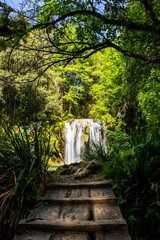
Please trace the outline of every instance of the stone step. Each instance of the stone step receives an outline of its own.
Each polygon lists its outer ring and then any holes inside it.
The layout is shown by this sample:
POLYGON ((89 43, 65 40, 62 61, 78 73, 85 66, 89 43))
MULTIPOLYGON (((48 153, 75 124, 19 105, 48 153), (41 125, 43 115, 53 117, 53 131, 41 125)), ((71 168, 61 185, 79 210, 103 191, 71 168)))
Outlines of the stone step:
POLYGON ((56 199, 53 197, 42 197, 38 200, 40 201, 47 202, 52 205, 55 204, 60 204, 58 205, 67 204, 91 204, 89 205, 98 204, 103 204, 112 203, 116 203, 116 197, 114 196, 107 196, 109 197, 97 198, 60 198, 56 199))
POLYGON ((29 232, 25 234, 14 236, 16 237, 12 240, 131 240, 127 232, 102 232, 104 233, 92 232, 87 233, 83 232, 54 232, 50 233, 38 232, 33 231, 35 232, 29 232))
POLYGON ((61 199, 65 198, 68 199, 72 198, 70 199, 78 198, 76 199, 83 198, 103 198, 107 198, 105 197, 111 198, 115 197, 115 196, 111 188, 106 186, 94 186, 94 188, 91 188, 84 186, 82 188, 76 187, 78 188, 72 188, 74 187, 67 188, 63 186, 63 187, 53 189, 49 189, 45 195, 43 197, 47 198, 61 199))
POLYGON ((14 236, 16 237, 12 240, 88 240, 90 239, 88 233, 84 233, 68 232, 59 233, 55 232, 50 233, 38 232, 30 232, 25 234, 14 236))
POLYGON ((21 220, 19 223, 19 233, 22 232, 20 233, 27 231, 34 231, 32 230, 45 232, 62 231, 66 231, 89 232, 87 231, 94 232, 101 232, 105 231, 106 232, 112 232, 119 231, 127 233, 128 230, 127 227, 126 221, 123 219, 119 219, 100 221, 95 221, 97 222, 91 221, 87 221, 67 222, 57 222, 59 221, 53 222, 55 221, 40 220, 36 219, 38 220, 31 221, 25 220, 21 220))
POLYGON ((86 182, 80 182, 68 183, 70 182, 62 183, 56 183, 56 182, 52 184, 53 183, 48 184, 47 187, 47 188, 51 189, 50 188, 52 189, 64 187, 67 188, 78 188, 76 187, 81 188, 86 187, 93 188, 103 186, 107 187, 111 187, 112 185, 112 181, 108 180, 106 181, 105 179, 104 181, 100 181, 86 182))
POLYGON ((98 204, 100 203, 92 204, 85 204, 87 203, 79 204, 75 204, 77 203, 71 204, 57 204, 49 206, 43 205, 34 210, 29 216, 26 220, 26 222, 28 221, 29 222, 37 219, 51 221, 73 222, 75 221, 79 222, 80 221, 89 221, 87 220, 94 221, 114 219, 122 219, 122 216, 119 208, 117 204, 112 202, 111 202, 107 204, 105 203, 98 204))
POLYGON ((94 204, 92 208, 93 219, 95 222, 100 221, 108 220, 111 219, 109 220, 115 219, 115 220, 119 219, 123 219, 122 218, 121 212, 117 204, 113 203, 109 203, 107 204, 94 204))
POLYGON ((95 239, 93 240, 131 240, 130 236, 129 236, 128 232, 122 232, 118 231, 120 232, 108 232, 104 233, 106 232, 100 233, 95 233, 91 239, 91 240, 95 239))
POLYGON ((40 198, 39 207, 33 210, 27 219, 24 219, 19 222, 17 235, 15 236, 14 240, 131 240, 128 233, 128 228, 126 222, 122 217, 120 210, 117 204, 116 199, 111 187, 111 181, 96 181, 92 182, 85 182, 63 183, 48 184, 48 190, 44 196, 40 198))
POLYGON ((86 221, 90 218, 91 212, 90 207, 88 204, 82 205, 70 204, 68 205, 57 205, 45 206, 41 206, 33 211, 26 220, 27 223, 27 221, 29 222, 34 220, 35 219, 39 219, 49 221, 60 221, 64 222, 79 221, 86 221))

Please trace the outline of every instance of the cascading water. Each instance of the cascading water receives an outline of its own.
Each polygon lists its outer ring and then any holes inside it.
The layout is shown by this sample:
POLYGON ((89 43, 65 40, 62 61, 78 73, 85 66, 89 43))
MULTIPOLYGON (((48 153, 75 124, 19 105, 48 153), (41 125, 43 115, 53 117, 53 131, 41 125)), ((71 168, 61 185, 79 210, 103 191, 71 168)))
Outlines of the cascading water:
POLYGON ((103 124, 102 122, 96 122, 91 119, 83 119, 79 120, 77 119, 73 121, 71 122, 73 123, 65 123, 65 136, 66 140, 65 147, 65 162, 68 164, 81 161, 81 156, 83 153, 85 146, 86 143, 90 144, 89 145, 93 142, 97 142, 102 141, 102 144, 105 144, 106 140, 106 132, 104 131, 103 124))

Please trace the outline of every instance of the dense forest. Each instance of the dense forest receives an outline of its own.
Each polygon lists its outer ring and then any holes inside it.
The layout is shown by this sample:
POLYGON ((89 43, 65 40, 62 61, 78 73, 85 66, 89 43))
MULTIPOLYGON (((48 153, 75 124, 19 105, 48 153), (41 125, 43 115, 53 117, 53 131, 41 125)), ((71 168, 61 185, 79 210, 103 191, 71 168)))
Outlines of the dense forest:
POLYGON ((160 99, 160 2, 156 0, 60 0, 25 1, 16 9, 0 1, 0 157, 0 220, 3 226, 1 239, 12 239, 19 219, 27 215, 34 205, 38 196, 45 192, 45 181, 49 162, 58 162, 60 152, 63 156, 64 137, 62 131, 65 121, 82 118, 90 118, 103 121, 107 130, 108 140, 107 144, 108 154, 97 150, 103 146, 96 146, 92 149, 87 149, 84 158, 88 161, 94 158, 102 164, 103 174, 114 181, 113 187, 123 214, 128 224, 130 233, 133 240, 160 240, 160 99), (32 125, 32 133, 27 133, 32 125))

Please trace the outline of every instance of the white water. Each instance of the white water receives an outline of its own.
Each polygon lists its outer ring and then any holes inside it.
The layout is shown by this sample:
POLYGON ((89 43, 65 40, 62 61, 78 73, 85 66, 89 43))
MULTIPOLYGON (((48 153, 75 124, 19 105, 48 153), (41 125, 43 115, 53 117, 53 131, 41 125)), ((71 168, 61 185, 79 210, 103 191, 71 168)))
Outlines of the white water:
POLYGON ((86 141, 90 144, 94 141, 95 143, 98 142, 102 141, 102 144, 105 144, 106 140, 106 133, 103 128, 103 123, 101 122, 95 122, 91 119, 79 119, 81 120, 75 119, 77 120, 72 121, 72 123, 65 123, 65 136, 66 140, 65 147, 65 162, 68 164, 81 161, 81 154, 82 156, 84 149, 86 141))

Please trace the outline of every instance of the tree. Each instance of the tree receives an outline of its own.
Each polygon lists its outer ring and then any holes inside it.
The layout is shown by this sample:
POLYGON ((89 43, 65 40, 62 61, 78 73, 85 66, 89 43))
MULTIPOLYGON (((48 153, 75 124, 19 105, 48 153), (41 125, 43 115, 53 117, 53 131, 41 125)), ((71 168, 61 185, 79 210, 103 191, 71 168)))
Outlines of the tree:
POLYGON ((93 98, 92 85, 99 82, 100 75, 102 75, 103 66, 102 58, 103 54, 99 52, 100 53, 97 53, 93 56, 91 56, 85 60, 78 59, 74 60, 71 62, 64 68, 64 66, 62 65, 55 68, 61 80, 60 81, 60 88, 61 96, 63 100, 63 112, 67 112, 72 114, 74 118, 87 118, 91 109, 93 102, 94 102, 93 98))
POLYGON ((152 68, 150 74, 150 76, 146 79, 145 83, 138 93, 139 107, 140 111, 142 111, 142 118, 145 119, 146 122, 149 129, 156 129, 158 130, 160 126, 160 119, 159 115, 160 109, 160 81, 159 83, 160 75, 160 70, 152 68))
POLYGON ((14 47, 19 45, 19 41, 24 38, 27 33, 27 27, 28 23, 26 19, 22 13, 20 14, 17 12, 11 7, 4 3, 3 4, 0 0, 0 51, 3 50, 5 50, 8 46, 11 47, 11 46, 14 47))
MULTIPOLYGON (((61 115, 61 102, 60 95, 58 89, 57 74, 51 69, 47 71, 40 77, 35 80, 37 76, 39 61, 41 57, 41 53, 37 55, 37 53, 33 51, 22 52, 18 50, 13 51, 10 55, 10 48, 4 52, 0 54, 0 67, 1 71, 0 76, 0 97, 1 109, 2 113, 4 113, 12 125, 20 121, 23 124, 28 124, 33 121, 41 121, 46 119, 53 121, 54 119, 54 115, 58 117, 61 115)), ((33 40, 35 44, 39 44, 38 38, 34 39, 32 35, 27 39, 26 46, 30 47, 30 43, 31 45, 33 40)))
MULTIPOLYGON (((111 0, 86 0, 82 1, 74 0, 43 0, 36 7, 36 13, 35 20, 39 22, 34 24, 31 20, 28 25, 25 22, 26 30, 18 36, 21 38, 29 32, 33 32, 45 41, 37 47, 32 46, 29 49, 43 53, 43 66, 46 65, 46 70, 51 66, 60 62, 68 63, 74 59, 79 58, 85 59, 94 53, 102 49, 110 47, 115 49, 127 56, 143 60, 148 63, 160 63, 159 45, 160 37, 160 6, 159 1, 153 0, 111 0)), ((18 47, 22 50, 27 51, 28 49, 25 44, 21 42, 18 47)), ((1 39, 7 40, 8 36, 1 35, 1 39)), ((21 33, 21 29, 17 28, 19 32, 21 33)))
POLYGON ((16 15, 15 11, 0 2, 0 6, 4 10, 0 19, 2 28, 6 28, 6 22, 9 29, 9 35, 1 33, 1 49, 5 49, 8 45, 18 47, 20 51, 35 51, 42 54, 40 61, 39 68, 44 68, 37 75, 42 75, 48 68, 61 62, 67 64, 74 59, 85 59, 99 50, 106 48, 113 48, 127 56, 142 60, 148 63, 160 63, 160 13, 160 6, 159 1, 153 0, 94 0, 86 0, 82 1, 74 0, 44 0, 42 1, 32 1, 33 5, 29 12, 33 11, 32 17, 23 12, 16 15), (28 47, 25 42, 29 32, 31 32, 39 38, 41 44, 35 46, 34 43, 28 47), (14 17, 9 13, 14 11, 14 17), (18 25, 14 28, 15 21, 18 25))
POLYGON ((3 72, 7 69, 12 73, 10 74, 2 72, 0 78, 4 81, 18 81, 31 83, 50 69, 57 74, 59 81, 56 91, 56 94, 50 95, 41 88, 41 92, 45 97, 46 105, 42 107, 42 112, 49 115, 59 112, 64 113, 70 113, 75 117, 88 117, 88 115, 97 119, 103 119, 108 125, 113 126, 122 125, 124 122, 127 126, 127 131, 138 124, 141 125, 143 114, 143 121, 147 121, 149 125, 153 125, 153 119, 158 120, 158 108, 156 108, 155 117, 149 117, 154 106, 154 98, 158 99, 159 86, 157 83, 155 92, 148 97, 149 92, 152 87, 153 73, 154 69, 159 73, 158 61, 159 57, 159 32, 153 28, 158 22, 159 12, 156 10, 160 7, 157 1, 152 1, 146 5, 146 1, 96 1, 92 3, 91 1, 68 1, 65 8, 62 8, 67 1, 53 1, 44 1, 42 6, 37 9, 36 19, 40 22, 37 24, 29 24, 27 30, 29 33, 25 41, 21 40, 14 50, 8 48, 5 52, 7 55, 7 61, 2 61, 3 72), (119 49, 110 50, 109 46, 114 46, 104 44, 106 40, 121 48, 119 49), (121 52, 135 58, 123 57, 117 50, 121 52), (127 49, 127 54, 120 50, 127 49), (146 113, 145 104, 149 107, 146 113), (52 65, 57 65, 57 67, 52 68, 52 65), (118 24, 118 19, 122 20, 118 24), (99 18, 103 15, 104 19, 99 18), (149 65, 145 62, 152 63, 149 65), (63 101, 62 108, 60 106, 63 101), (125 25, 127 20, 128 25, 125 25), (131 21, 133 25, 131 28, 131 21))

